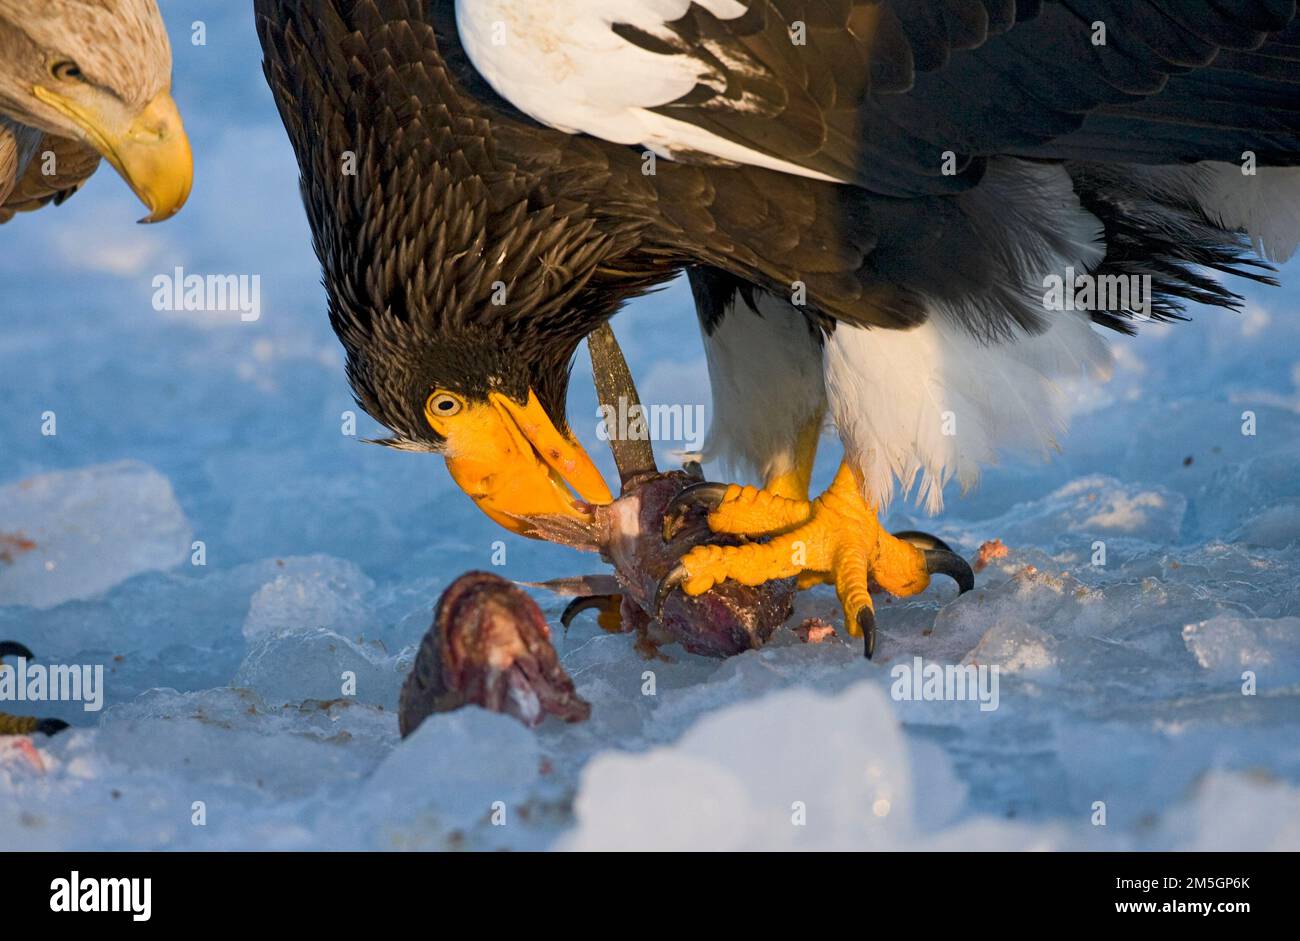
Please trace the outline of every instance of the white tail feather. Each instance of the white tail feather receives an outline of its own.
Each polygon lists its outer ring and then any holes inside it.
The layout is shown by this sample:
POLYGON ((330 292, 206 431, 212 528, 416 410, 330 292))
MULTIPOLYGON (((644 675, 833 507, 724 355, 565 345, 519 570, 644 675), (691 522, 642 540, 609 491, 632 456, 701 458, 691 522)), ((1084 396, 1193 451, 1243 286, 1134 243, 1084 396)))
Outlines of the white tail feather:
POLYGON ((1241 229, 1250 235, 1255 251, 1269 261, 1282 262, 1291 257, 1300 245, 1300 167, 1256 167, 1253 173, 1244 173, 1241 167, 1232 164, 1208 163, 1199 165, 1195 197, 1210 217, 1229 230, 1241 229))
POLYGON ((942 509, 944 484, 955 477, 965 490, 978 480, 980 465, 994 463, 1001 448, 1023 448, 1048 453, 1065 426, 1056 377, 1086 374, 1102 377, 1109 368, 1109 350, 1084 313, 1062 312, 1046 332, 1005 343, 985 344, 940 314, 911 331, 856 328, 840 325, 825 347, 825 370, 831 409, 847 455, 857 460, 869 496, 882 508, 893 499, 897 483, 905 494, 918 484, 917 500, 931 513, 942 509))

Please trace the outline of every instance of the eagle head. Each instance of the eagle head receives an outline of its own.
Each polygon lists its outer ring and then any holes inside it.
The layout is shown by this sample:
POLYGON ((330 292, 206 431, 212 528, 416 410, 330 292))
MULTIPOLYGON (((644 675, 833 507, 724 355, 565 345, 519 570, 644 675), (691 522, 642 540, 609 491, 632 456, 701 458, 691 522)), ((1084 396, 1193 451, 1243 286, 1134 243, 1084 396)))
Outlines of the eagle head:
POLYGON ((347 353, 347 373, 359 405, 394 433, 392 437, 374 442, 402 450, 442 453, 453 479, 491 519, 515 533, 536 535, 530 518, 559 516, 586 520, 590 505, 610 503, 612 494, 590 458, 567 426, 565 403, 573 354, 586 329, 584 317, 515 319, 493 305, 490 296, 454 311, 457 302, 445 297, 434 317, 426 294, 408 292, 403 284, 390 284, 378 294, 383 300, 355 316, 351 309, 355 293, 335 286, 330 292, 331 319, 347 353), (575 323, 574 330, 551 334, 539 328, 559 320, 575 323))
POLYGON ((48 134, 80 141, 106 158, 150 210, 146 222, 162 221, 177 213, 187 200, 192 184, 192 152, 177 108, 170 94, 172 61, 167 35, 155 0, 47 0, 34 4, 29 0, 0 0, 0 114, 48 134))

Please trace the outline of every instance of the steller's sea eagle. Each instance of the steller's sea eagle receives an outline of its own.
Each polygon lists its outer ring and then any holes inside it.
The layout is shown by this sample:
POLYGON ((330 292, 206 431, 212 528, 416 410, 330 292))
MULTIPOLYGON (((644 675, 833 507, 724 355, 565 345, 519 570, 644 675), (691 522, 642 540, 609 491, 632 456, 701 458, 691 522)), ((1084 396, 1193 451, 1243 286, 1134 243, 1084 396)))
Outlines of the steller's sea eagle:
POLYGON ((182 122, 170 93, 172 62, 170 46, 156 0, 0 0, 0 224, 18 213, 61 202, 81 187, 103 158, 114 166, 149 210, 147 222, 163 221, 179 211, 188 197, 192 180, 192 155, 182 122))
POLYGON ((594 466, 566 428, 565 397, 574 347, 629 299, 688 271, 705 340, 716 412, 708 453, 756 473, 764 488, 703 484, 690 497, 710 504, 714 530, 769 538, 732 548, 700 547, 687 554, 663 587, 698 594, 726 577, 753 584, 782 576, 835 584, 850 631, 875 643, 869 583, 906 596, 928 584, 924 552, 882 530, 876 515, 898 490, 937 511, 945 481, 969 483, 1003 445, 1049 448, 1060 429, 1053 377, 1106 371, 1109 356, 1098 327, 1129 334, 1138 318, 1177 319, 1185 301, 1237 307, 1219 272, 1270 282, 1268 262, 1291 254, 1300 231, 1300 31, 1291 0, 255 0, 264 69, 299 161, 303 197, 357 401, 392 431, 391 446, 444 453, 453 478, 496 522, 523 532, 531 515, 583 513, 583 503, 610 499, 594 466), (845 458, 828 492, 808 500, 812 460, 825 420, 836 426, 845 458), (1074 304, 1079 275, 1103 285, 1146 285, 1151 293, 1074 304), (1070 286, 1068 303, 1044 290, 1055 278, 1070 286))

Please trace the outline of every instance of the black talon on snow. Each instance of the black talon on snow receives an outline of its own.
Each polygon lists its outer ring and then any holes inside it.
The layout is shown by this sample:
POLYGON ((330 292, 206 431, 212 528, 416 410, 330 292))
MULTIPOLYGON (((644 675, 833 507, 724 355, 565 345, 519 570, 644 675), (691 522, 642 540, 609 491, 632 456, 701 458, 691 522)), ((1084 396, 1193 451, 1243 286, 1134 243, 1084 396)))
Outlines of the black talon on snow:
POLYGON ((952 552, 951 546, 941 539, 931 534, 920 531, 907 530, 891 534, 896 538, 923 550, 934 549, 952 552))
POLYGON ((863 637, 864 649, 864 658, 873 659, 876 643, 876 621, 874 611, 869 607, 865 607, 857 614, 857 622, 863 637))
POLYGON ((940 574, 947 575, 957 583, 960 595, 974 589, 974 573, 969 563, 963 558, 950 550, 942 549, 923 549, 927 571, 931 575, 940 574))
POLYGON ((592 595, 575 598, 568 604, 560 616, 560 621, 563 627, 567 630, 575 618, 584 611, 593 610, 603 613, 611 609, 617 612, 623 596, 615 594, 609 595, 592 595))

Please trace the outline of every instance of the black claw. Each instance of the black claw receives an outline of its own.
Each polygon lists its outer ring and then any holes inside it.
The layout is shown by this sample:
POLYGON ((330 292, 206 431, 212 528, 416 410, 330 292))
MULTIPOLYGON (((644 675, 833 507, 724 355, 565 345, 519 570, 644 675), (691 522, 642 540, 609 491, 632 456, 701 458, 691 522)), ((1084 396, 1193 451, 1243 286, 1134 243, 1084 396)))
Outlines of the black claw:
POLYGON ((875 651, 876 641, 876 622, 874 612, 870 607, 865 607, 857 614, 857 623, 864 639, 864 655, 866 659, 871 659, 875 651))
POLYGON ((910 531, 893 532, 895 538, 907 542, 916 547, 925 550, 940 550, 952 552, 951 546, 934 535, 920 531, 910 531))
POLYGON ((974 589, 974 573, 968 562, 960 556, 949 550, 941 549, 925 549, 924 553, 927 572, 932 575, 943 574, 952 578, 958 585, 960 595, 974 589))
POLYGON ((576 598, 567 605, 560 617, 561 624, 567 631, 575 617, 584 611, 594 609, 602 612, 611 604, 621 603, 621 595, 593 595, 576 598))
POLYGON ((53 736, 62 731, 70 727, 68 723, 62 720, 50 718, 41 720, 36 730, 48 736, 53 736))
POLYGON ((683 463, 683 470, 687 475, 700 481, 704 481, 705 478, 701 463, 698 461, 687 461, 683 463))
POLYGON ((694 506, 707 506, 709 510, 715 509, 722 501, 730 485, 716 482, 701 481, 687 486, 677 493, 665 509, 663 519, 663 537, 666 542, 671 539, 687 511, 694 506))
POLYGON ((30 660, 34 659, 34 654, 24 645, 20 643, 11 641, 0 641, 0 659, 9 656, 17 657, 30 660))
POLYGON ((664 606, 671 593, 685 581, 688 576, 687 570, 679 563, 666 575, 657 588, 654 601, 654 619, 661 620, 664 606))

